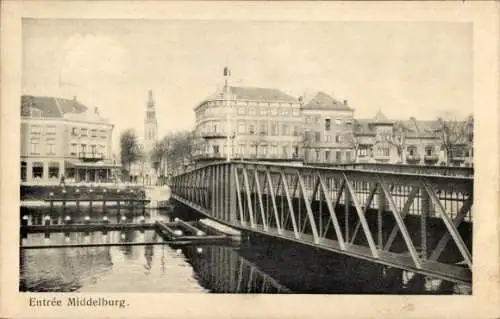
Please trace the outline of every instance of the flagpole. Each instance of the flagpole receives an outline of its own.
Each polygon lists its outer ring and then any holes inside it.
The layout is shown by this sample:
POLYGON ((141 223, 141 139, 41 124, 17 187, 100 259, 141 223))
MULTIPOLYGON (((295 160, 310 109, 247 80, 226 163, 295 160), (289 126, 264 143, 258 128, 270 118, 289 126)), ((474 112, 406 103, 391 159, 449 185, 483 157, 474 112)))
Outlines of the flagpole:
POLYGON ((226 133, 227 137, 226 142, 226 152, 227 156, 226 160, 229 162, 231 159, 231 134, 230 115, 229 94, 228 79, 230 75, 230 71, 227 65, 224 69, 224 76, 225 80, 224 91, 225 89, 224 96, 224 100, 226 112, 226 133))

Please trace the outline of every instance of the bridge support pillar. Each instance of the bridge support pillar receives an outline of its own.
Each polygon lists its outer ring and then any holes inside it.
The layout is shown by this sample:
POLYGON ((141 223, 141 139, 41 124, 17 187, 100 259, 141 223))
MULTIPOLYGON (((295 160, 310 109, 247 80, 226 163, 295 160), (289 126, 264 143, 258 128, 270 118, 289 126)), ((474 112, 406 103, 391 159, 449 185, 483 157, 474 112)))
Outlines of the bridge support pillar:
POLYGON ((227 174, 228 178, 227 184, 228 192, 227 200, 228 206, 228 212, 227 221, 231 223, 236 224, 237 220, 237 207, 236 188, 235 179, 236 169, 234 165, 228 163, 228 170, 227 174))

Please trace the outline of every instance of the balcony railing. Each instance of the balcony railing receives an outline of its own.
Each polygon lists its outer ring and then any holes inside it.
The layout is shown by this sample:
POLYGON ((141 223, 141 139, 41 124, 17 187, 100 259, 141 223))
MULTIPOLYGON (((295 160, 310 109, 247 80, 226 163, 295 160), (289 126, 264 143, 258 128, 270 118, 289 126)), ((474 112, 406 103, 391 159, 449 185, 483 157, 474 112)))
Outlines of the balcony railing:
POLYGON ((225 133, 221 132, 201 132, 201 134, 200 134, 202 138, 210 139, 217 138, 225 138, 228 136, 225 133))
POLYGON ((412 162, 416 162, 421 160, 421 158, 419 154, 412 154, 414 155, 408 154, 406 158, 408 162, 409 161, 412 162))
POLYGON ((424 157, 425 160, 430 161, 437 161, 439 158, 438 154, 426 154, 424 157))
POLYGON ((104 158, 104 154, 103 153, 87 152, 80 152, 78 157, 83 160, 96 160, 96 161, 105 159, 104 158))

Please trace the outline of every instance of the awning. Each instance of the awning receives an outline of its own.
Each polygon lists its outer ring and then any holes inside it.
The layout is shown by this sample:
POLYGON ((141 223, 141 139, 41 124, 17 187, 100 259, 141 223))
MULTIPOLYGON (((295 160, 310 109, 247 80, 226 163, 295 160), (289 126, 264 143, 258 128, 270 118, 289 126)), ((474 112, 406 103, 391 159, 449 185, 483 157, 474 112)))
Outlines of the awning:
POLYGON ((106 163, 102 161, 94 162, 85 162, 77 160, 67 160, 66 162, 65 160, 66 167, 85 168, 89 168, 102 169, 111 168, 111 169, 115 168, 119 168, 122 166, 110 163, 106 163))

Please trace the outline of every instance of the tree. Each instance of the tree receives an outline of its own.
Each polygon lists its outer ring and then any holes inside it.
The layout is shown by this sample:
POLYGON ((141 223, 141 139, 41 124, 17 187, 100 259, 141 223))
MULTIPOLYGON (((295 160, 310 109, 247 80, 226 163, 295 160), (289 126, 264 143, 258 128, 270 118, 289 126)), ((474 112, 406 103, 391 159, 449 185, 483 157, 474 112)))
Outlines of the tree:
POLYGON ((131 168, 132 163, 136 162, 142 158, 142 153, 139 146, 136 133, 133 129, 129 129, 121 133, 120 140, 120 155, 122 164, 126 167, 128 167, 127 173, 130 174, 131 168))
POLYGON ((360 140, 359 136, 356 135, 350 132, 350 133, 345 135, 344 138, 347 143, 352 149, 354 154, 353 157, 353 162, 355 163, 357 162, 358 152, 360 144, 360 140))
POLYGON ((448 116, 447 118, 439 117, 437 120, 437 127, 431 131, 436 138, 440 139, 441 147, 444 151, 446 165, 450 165, 452 157, 453 151, 462 145, 467 144, 466 138, 468 133, 467 127, 468 121, 457 120, 456 118, 448 116))
POLYGON ((403 122, 399 121, 394 124, 391 138, 389 139, 389 143, 395 147, 400 158, 400 162, 403 163, 404 161, 404 155, 403 157, 405 146, 406 148, 406 140, 408 132, 408 128, 407 127, 403 122))

